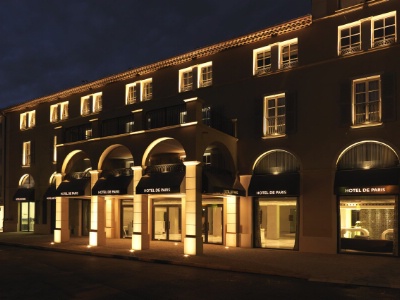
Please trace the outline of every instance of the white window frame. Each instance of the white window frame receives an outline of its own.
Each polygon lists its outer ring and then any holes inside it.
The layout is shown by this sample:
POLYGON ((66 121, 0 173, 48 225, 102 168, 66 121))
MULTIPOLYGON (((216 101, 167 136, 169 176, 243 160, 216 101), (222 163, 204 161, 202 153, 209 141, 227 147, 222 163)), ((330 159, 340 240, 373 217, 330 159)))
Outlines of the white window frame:
POLYGON ((266 138, 277 137, 281 137, 286 135, 286 96, 284 92, 279 94, 271 95, 264 97, 263 108, 263 136, 266 138), (284 98, 284 114, 279 114, 279 108, 283 106, 278 104, 279 99, 284 98), (270 117, 269 112, 270 110, 274 110, 274 116, 270 117), (274 106, 270 107, 269 102, 274 99, 274 106))
POLYGON ((22 166, 30 166, 31 164, 31 142, 29 141, 25 142, 23 142, 22 153, 22 166))
POLYGON ((149 78, 144 80, 143 79, 140 83, 141 89, 141 101, 147 101, 152 99, 153 93, 152 78, 149 78))
MULTIPOLYGON (((390 45, 397 42, 397 20, 396 11, 392 11, 392 12, 387 13, 377 16, 372 17, 371 22, 371 48, 373 48, 390 45), (375 22, 381 20, 385 23, 387 19, 392 17, 394 17, 394 36, 387 36, 384 34, 380 40, 376 41, 375 34, 375 22)), ((383 29, 389 28, 384 24, 383 29)))
POLYGON ((126 85, 125 88, 125 104, 128 105, 133 104, 139 102, 151 100, 153 97, 153 82, 152 78, 148 78, 143 80, 134 82, 126 85))
POLYGON ((99 93, 92 94, 92 113, 98 113, 102 111, 102 92, 97 92, 99 93))
POLYGON ((68 110, 69 106, 69 102, 67 101, 59 103, 60 109, 60 114, 59 118, 60 120, 64 120, 68 119, 69 115, 69 111, 68 110))
POLYGON ((20 130, 24 130, 29 129, 35 127, 36 123, 36 112, 37 111, 33 110, 31 111, 30 111, 23 113, 20 114, 20 130))
POLYGON ((57 161, 57 138, 56 134, 53 138, 53 162, 56 163, 57 161))
POLYGON ((350 54, 361 51, 362 36, 361 27, 361 21, 358 21, 339 26, 338 27, 338 55, 341 56, 350 54), (348 37, 350 40, 349 44, 345 47, 343 47, 342 42, 343 38, 342 33, 342 31, 348 29, 349 31, 349 35, 348 37), (359 31, 358 34, 359 38, 359 42, 357 43, 351 43, 352 36, 353 37, 357 35, 357 34, 352 33, 352 29, 358 27, 359 31))
POLYGON ((89 115, 91 112, 91 103, 92 96, 90 95, 86 95, 88 96, 81 97, 81 114, 82 116, 89 115))
POLYGON ((188 67, 190 68, 187 68, 179 70, 179 92, 184 92, 193 90, 194 86, 193 77, 193 67, 188 67), (185 79, 185 77, 184 79, 185 74, 189 74, 190 72, 191 78, 191 83, 187 83, 187 84, 184 83, 185 79))
POLYGON ((271 49, 271 45, 269 45, 264 47, 253 50, 253 75, 262 75, 271 72, 271 66, 272 58, 271 49), (258 55, 261 54, 266 54, 264 53, 269 53, 269 56, 270 64, 267 65, 263 64, 260 68, 258 65, 258 55))
POLYGON ((286 69, 294 67, 298 65, 298 55, 299 55, 298 50, 298 38, 294 38, 294 39, 289 40, 279 43, 279 69, 286 69), (289 46, 289 58, 288 62, 283 60, 283 56, 284 54, 283 49, 289 46), (295 44, 297 49, 296 51, 296 55, 297 57, 294 59, 291 58, 291 47, 295 44))
POLYGON ((198 71, 197 86, 200 88, 211 86, 213 78, 212 61, 197 65, 198 71), (203 70, 206 70, 206 78, 203 77, 203 70))
POLYGON ((125 90, 125 101, 126 105, 132 104, 137 102, 137 96, 136 85, 141 83, 139 82, 135 82, 133 83, 127 84, 125 90))
POLYGON ((381 125, 382 115, 382 99, 381 78, 378 74, 377 76, 372 76, 353 80, 352 85, 352 123, 355 128, 359 127, 374 126, 381 125), (364 118, 366 120, 362 121, 357 120, 357 111, 356 106, 360 104, 356 104, 356 85, 360 83, 369 83, 374 81, 378 81, 378 89, 379 97, 378 101, 373 101, 378 103, 378 115, 376 120, 371 120, 370 115, 371 115, 370 108, 371 101, 369 96, 371 91, 367 86, 364 94, 365 94, 364 111, 365 109, 364 118))
POLYGON ((50 106, 50 122, 55 123, 53 122, 58 122, 59 120, 59 105, 57 104, 55 104, 50 106))

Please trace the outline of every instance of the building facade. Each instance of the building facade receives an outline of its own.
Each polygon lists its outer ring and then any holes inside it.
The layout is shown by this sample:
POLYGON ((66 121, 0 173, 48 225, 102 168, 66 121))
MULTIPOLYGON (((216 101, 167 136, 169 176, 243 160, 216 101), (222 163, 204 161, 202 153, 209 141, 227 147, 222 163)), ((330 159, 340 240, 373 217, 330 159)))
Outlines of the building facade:
POLYGON ((354 1, 313 1, 312 13, 250 34, 33 100, 3 110, 4 149, 4 230, 53 234, 56 243, 68 241, 71 236, 85 236, 89 245, 105 245, 108 238, 132 238, 132 249, 149 249, 152 240, 183 242, 185 254, 202 254, 204 242, 234 247, 254 247, 324 253, 375 253, 399 256, 399 165, 400 143, 396 133, 400 127, 397 84, 400 71, 397 15, 400 8, 399 0, 354 1))

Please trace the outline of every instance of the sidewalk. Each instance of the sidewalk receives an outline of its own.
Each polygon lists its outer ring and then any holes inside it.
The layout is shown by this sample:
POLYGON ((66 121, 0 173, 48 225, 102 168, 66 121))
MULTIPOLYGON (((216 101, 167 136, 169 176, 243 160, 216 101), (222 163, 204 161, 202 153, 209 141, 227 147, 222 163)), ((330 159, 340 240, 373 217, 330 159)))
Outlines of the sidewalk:
POLYGON ((395 288, 400 289, 400 258, 394 257, 342 254, 324 254, 302 253, 295 251, 239 248, 226 248, 220 245, 204 244, 203 255, 184 257, 182 243, 151 241, 150 250, 145 250, 130 252, 131 244, 131 239, 107 239, 107 245, 88 248, 88 237, 72 238, 69 242, 58 244, 50 244, 53 240, 53 235, 38 235, 31 233, 0 233, 0 245, 8 245, 54 251, 137 260, 147 262, 162 263, 234 271, 292 277, 315 281, 367 286, 395 288))

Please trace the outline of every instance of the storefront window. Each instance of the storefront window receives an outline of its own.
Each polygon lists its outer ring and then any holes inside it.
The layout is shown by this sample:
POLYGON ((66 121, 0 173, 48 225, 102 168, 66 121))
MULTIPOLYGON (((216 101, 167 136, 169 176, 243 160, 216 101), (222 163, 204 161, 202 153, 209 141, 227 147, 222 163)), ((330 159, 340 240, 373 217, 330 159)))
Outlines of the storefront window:
POLYGON ((353 251, 384 253, 393 254, 394 250, 394 244, 397 244, 397 213, 397 197, 389 195, 387 196, 344 196, 340 197, 340 252, 355 252, 353 251))
POLYGON ((122 229, 121 236, 123 238, 130 238, 132 237, 133 229, 133 200, 122 200, 121 208, 121 223, 122 221, 121 228, 122 229))
POLYGON ((35 210, 35 203, 33 202, 21 202, 20 226, 20 230, 26 232, 30 232, 34 231, 35 210))
POLYGON ((295 249, 297 229, 297 199, 295 198, 276 199, 270 198, 260 198, 256 203, 256 223, 255 234, 257 238, 256 245, 263 248, 288 249, 295 249))

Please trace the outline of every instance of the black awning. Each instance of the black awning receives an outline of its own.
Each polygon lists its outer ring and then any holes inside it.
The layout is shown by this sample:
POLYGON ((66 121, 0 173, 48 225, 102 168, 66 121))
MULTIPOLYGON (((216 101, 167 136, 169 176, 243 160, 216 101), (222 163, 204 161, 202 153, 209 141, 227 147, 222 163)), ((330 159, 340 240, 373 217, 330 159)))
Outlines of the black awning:
POLYGON ((336 171, 334 186, 334 193, 338 195, 346 195, 369 194, 398 194, 399 192, 400 168, 389 168, 387 169, 378 169, 356 170, 346 170, 336 171))
POLYGON ((136 188, 136 194, 160 194, 177 193, 181 193, 181 185, 185 175, 185 172, 168 172, 164 173, 150 173, 143 176, 140 180, 136 188))
POLYGON ((100 178, 95 184, 92 189, 92 195, 96 195, 100 196, 105 195, 121 195, 132 194, 132 191, 128 191, 130 184, 132 180, 132 176, 109 176, 106 178, 100 178))
POLYGON ((19 188, 16 192, 13 198, 16 201, 35 202, 35 190, 32 188, 19 188))
POLYGON ((238 180, 235 179, 231 172, 225 170, 219 169, 214 169, 216 168, 210 169, 204 168, 202 174, 202 193, 205 194, 231 195, 238 196, 245 196, 246 194, 245 190, 238 180))
POLYGON ((57 197, 81 196, 86 195, 90 195, 86 188, 88 186, 90 179, 86 178, 81 178, 83 179, 73 179, 70 181, 64 181, 57 187, 56 194, 57 197))
POLYGON ((273 174, 253 175, 251 179, 248 191, 248 196, 267 197, 274 197, 297 196, 300 194, 300 174, 296 172, 297 173, 284 173, 275 175, 273 174))
POLYGON ((51 185, 50 185, 44 194, 43 198, 46 200, 55 200, 56 198, 56 190, 57 190, 55 185, 53 184, 51 185))

